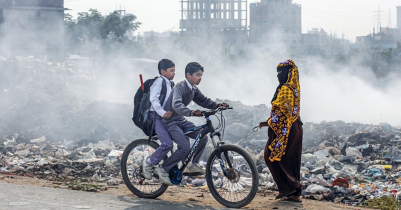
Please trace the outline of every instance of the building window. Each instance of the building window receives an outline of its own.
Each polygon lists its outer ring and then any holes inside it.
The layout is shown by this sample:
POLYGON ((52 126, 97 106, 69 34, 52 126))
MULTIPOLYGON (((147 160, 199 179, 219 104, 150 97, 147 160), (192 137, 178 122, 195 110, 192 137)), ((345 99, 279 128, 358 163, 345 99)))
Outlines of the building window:
POLYGON ((257 24, 259 24, 259 20, 255 20, 255 24, 259 25, 257 24))
POLYGON ((295 44, 296 44, 296 40, 293 40, 292 43, 295 44))
POLYGON ((294 11, 292 11, 292 14, 296 14, 296 12, 294 11))
POLYGON ((271 23, 274 24, 275 24, 275 20, 272 20, 271 23))
POLYGON ((266 24, 267 21, 266 20, 262 20, 262 23, 265 24, 266 24))
POLYGON ((285 30, 285 33, 288 33, 288 30, 285 30))
POLYGON ((292 33, 295 34, 295 30, 293 30, 292 33))

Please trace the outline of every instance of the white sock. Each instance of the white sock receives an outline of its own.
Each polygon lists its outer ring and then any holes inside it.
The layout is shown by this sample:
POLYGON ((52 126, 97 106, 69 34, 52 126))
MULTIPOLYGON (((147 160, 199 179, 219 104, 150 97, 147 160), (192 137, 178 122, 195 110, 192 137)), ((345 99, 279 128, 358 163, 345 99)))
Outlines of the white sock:
POLYGON ((148 157, 146 161, 147 164, 152 165, 153 165, 149 157, 148 157))
POLYGON ((192 167, 193 164, 192 161, 188 162, 187 168, 188 166, 188 168, 192 167))

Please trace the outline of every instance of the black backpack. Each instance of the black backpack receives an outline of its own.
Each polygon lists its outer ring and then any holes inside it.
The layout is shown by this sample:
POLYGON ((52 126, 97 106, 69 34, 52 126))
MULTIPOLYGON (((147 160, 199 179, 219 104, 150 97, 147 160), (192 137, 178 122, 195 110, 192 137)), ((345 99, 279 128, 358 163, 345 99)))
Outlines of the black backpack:
MULTIPOLYGON (((144 82, 144 92, 140 86, 135 94, 134 101, 134 106, 133 117, 132 119, 136 126, 140 128, 147 136, 152 136, 156 135, 154 129, 154 119, 149 117, 150 107, 151 109, 150 94, 150 88, 158 77, 153 78, 155 79, 149 79, 144 82)), ((166 98, 167 89, 167 85, 166 81, 162 78, 162 88, 159 99, 160 99, 160 104, 163 104, 166 98)), ((171 82, 171 87, 175 86, 173 82, 171 82)))

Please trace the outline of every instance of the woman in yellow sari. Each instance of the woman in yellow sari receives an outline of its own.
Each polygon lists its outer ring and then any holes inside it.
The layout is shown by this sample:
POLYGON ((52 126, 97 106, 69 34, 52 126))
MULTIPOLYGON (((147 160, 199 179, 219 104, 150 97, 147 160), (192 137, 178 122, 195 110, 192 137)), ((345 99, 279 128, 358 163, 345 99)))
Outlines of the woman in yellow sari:
POLYGON ((300 89, 298 68, 292 60, 288 60, 280 63, 277 67, 277 70, 279 83, 271 103, 272 105, 270 117, 266 122, 261 122, 259 127, 269 126, 268 133, 269 138, 265 148, 264 158, 266 163, 270 170, 279 190, 279 194, 276 198, 282 198, 289 201, 301 202, 301 192, 300 175, 302 144, 302 138, 303 134, 302 123, 300 119, 300 89))

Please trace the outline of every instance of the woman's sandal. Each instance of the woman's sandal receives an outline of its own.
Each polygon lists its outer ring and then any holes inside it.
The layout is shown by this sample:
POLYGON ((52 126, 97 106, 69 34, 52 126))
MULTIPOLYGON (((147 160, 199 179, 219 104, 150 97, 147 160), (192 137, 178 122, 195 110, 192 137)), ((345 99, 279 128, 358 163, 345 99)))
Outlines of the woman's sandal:
POLYGON ((287 197, 295 193, 296 192, 297 192, 295 189, 294 191, 286 193, 279 194, 277 197, 276 195, 276 199, 281 199, 279 198, 287 197))
POLYGON ((291 197, 286 197, 288 198, 284 198, 281 200, 286 201, 295 202, 302 203, 302 199, 298 200, 296 200, 291 197))

